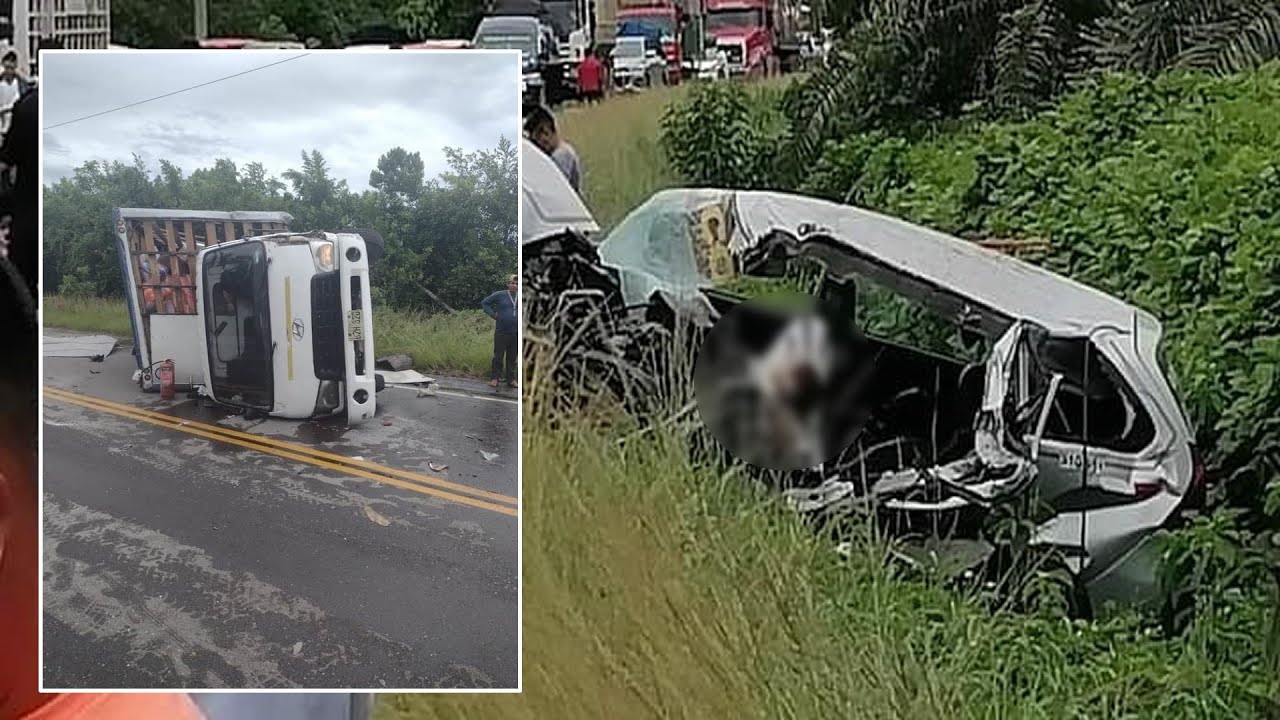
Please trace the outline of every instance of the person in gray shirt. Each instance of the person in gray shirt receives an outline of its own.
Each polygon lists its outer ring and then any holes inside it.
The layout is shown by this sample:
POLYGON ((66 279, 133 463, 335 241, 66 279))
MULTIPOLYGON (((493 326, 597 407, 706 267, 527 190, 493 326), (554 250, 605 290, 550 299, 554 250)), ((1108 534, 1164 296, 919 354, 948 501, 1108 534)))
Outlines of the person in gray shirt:
POLYGON ((581 194, 582 171, 579 157, 574 148, 560 137, 554 117, 545 107, 536 106, 525 112, 524 131, 529 140, 549 155, 563 173, 574 190, 581 194))

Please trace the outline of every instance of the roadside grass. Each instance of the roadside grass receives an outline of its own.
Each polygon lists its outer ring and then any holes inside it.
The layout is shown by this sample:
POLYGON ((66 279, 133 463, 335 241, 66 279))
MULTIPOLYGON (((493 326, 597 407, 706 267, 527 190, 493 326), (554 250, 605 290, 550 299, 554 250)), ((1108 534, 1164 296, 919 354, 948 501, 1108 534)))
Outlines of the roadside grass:
POLYGON ((42 299, 43 322, 45 327, 82 332, 90 332, 110 335, 122 339, 132 338, 132 333, 127 310, 123 298, 109 298, 60 296, 47 296, 42 299))
POLYGON ((402 311, 380 308, 375 311, 375 349, 379 356, 405 352, 411 354, 416 370, 487 378, 493 351, 494 322, 480 310, 466 310, 449 313, 428 314, 412 311, 402 311))
POLYGON ((894 579, 885 567, 883 549, 864 537, 850 560, 838 557, 829 544, 737 477, 693 468, 678 439, 660 433, 622 447, 585 413, 552 425, 525 412, 523 450, 523 686, 521 695, 381 695, 374 720, 530 720, 547 718, 943 718, 1215 717, 1213 708, 1242 708, 1243 680, 1235 671, 1215 669, 1212 653, 1145 636, 1122 620, 1107 624, 1071 623, 1055 616, 990 615, 973 602, 935 585, 894 579))
MULTIPOLYGON (((584 199, 602 228, 610 228, 655 192, 681 184, 675 169, 664 157, 660 144, 661 120, 668 105, 687 96, 696 85, 693 81, 676 86, 662 87, 637 93, 615 95, 597 105, 574 105, 561 111, 557 120, 562 136, 578 151, 583 167, 584 199)), ((760 88, 782 88, 799 75, 751 83, 760 88)))
POLYGON ((602 228, 610 227, 656 191, 676 185, 678 180, 675 170, 663 157, 659 141, 662 115, 668 104, 688 94, 692 84, 683 84, 631 94, 618 94, 597 105, 577 105, 564 109, 557 119, 561 136, 578 151, 583 167, 584 199, 602 228))
MULTIPOLYGON (((487 376, 492 353, 493 322, 479 310, 469 310, 446 314, 433 314, 378 308, 375 312, 375 351, 380 356, 407 352, 413 357, 415 369, 426 372, 475 377, 487 376)), ((44 326, 50 328, 107 334, 124 339, 132 337, 127 311, 123 299, 50 296, 43 298, 44 326)))

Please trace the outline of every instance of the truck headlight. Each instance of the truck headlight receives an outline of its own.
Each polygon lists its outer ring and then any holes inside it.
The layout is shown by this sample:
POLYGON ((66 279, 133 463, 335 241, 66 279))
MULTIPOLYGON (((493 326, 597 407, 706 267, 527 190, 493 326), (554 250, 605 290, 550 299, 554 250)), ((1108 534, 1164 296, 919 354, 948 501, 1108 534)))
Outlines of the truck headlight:
POLYGON ((317 269, 322 272, 327 272, 335 270, 334 242, 326 240, 312 240, 310 243, 311 250, 317 269))
POLYGON ((320 382, 314 413, 319 414, 324 414, 333 412, 337 410, 341 403, 341 397, 339 391, 339 384, 334 381, 326 380, 320 382))

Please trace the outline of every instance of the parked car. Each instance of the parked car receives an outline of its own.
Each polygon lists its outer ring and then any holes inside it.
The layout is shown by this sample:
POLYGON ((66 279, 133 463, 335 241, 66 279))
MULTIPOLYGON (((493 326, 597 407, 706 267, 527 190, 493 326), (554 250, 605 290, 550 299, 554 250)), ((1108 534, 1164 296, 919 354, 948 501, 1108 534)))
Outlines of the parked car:
POLYGON ((651 87, 664 81, 666 64, 657 49, 651 46, 646 37, 640 36, 619 36, 611 53, 614 84, 623 88, 651 87))

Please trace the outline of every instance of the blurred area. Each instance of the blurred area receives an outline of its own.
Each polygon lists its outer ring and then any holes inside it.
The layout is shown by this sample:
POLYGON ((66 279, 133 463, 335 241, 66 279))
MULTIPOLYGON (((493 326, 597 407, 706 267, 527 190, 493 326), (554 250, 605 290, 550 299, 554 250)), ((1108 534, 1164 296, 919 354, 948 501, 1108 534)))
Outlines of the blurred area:
POLYGON ((834 458, 854 440, 862 424, 849 414, 861 384, 860 359, 870 354, 847 317, 820 306, 810 298, 782 296, 751 300, 730 310, 713 326, 699 350, 694 372, 694 390, 700 415, 720 444, 737 458, 758 467, 776 470, 797 470, 814 467, 834 458))

